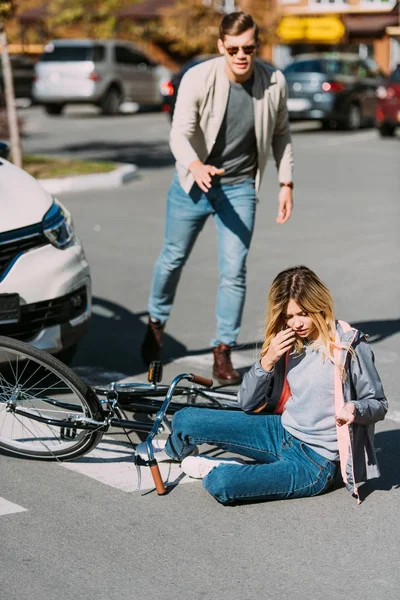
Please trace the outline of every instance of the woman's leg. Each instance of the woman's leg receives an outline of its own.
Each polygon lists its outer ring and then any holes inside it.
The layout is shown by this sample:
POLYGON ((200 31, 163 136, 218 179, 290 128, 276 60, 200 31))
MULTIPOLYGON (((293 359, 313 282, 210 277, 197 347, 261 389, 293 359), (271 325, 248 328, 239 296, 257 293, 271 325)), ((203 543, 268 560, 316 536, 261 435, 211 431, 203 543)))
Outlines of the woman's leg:
POLYGON ((279 460, 269 464, 260 464, 236 465, 222 464, 211 470, 203 481, 204 488, 222 504, 229 504, 253 501, 263 501, 314 496, 324 491, 333 483, 337 468, 335 464, 315 452, 303 443, 293 437, 285 431, 281 456, 279 460))
POLYGON ((237 453, 262 463, 276 461, 280 458, 283 432, 280 416, 274 415, 249 415, 239 411, 228 411, 189 407, 178 411, 174 416, 172 422, 172 433, 168 439, 165 449, 168 455, 179 460, 188 455, 194 446, 204 444, 216 446, 230 452, 237 453))

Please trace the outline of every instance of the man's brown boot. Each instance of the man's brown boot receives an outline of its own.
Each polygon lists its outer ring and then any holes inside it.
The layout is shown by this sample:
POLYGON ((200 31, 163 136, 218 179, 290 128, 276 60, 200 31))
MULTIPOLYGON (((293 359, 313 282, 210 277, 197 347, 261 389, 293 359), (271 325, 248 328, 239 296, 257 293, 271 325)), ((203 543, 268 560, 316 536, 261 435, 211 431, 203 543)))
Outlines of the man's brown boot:
POLYGON ((234 369, 231 360, 231 347, 228 345, 220 343, 218 346, 213 348, 214 361, 213 372, 213 376, 218 380, 220 384, 233 384, 240 383, 241 379, 239 372, 234 369))
POLYGON ((162 342, 163 338, 164 324, 157 320, 153 320, 149 317, 147 329, 141 348, 141 356, 146 365, 149 366, 151 362, 161 360, 162 342))

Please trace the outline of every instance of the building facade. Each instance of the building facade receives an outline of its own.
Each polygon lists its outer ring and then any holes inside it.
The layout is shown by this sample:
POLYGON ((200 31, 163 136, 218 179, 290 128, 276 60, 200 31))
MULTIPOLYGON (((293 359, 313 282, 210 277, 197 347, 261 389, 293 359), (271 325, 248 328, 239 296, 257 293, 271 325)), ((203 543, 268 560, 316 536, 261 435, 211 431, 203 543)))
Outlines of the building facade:
POLYGON ((276 0, 281 16, 277 31, 277 43, 274 52, 278 63, 290 62, 290 57, 305 51, 331 50, 356 52, 364 58, 373 58, 386 74, 400 62, 399 39, 396 31, 400 23, 399 5, 397 0, 276 0))

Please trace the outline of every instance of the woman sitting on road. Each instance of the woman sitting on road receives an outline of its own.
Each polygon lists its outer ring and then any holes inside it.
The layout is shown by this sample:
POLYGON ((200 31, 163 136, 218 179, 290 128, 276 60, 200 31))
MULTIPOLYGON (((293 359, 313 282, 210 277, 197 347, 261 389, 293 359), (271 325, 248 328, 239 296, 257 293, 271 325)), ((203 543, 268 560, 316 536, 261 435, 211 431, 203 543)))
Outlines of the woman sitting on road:
POLYGON ((313 271, 302 265, 284 270, 276 277, 269 292, 265 339, 261 352, 261 360, 257 361, 245 376, 237 397, 242 411, 222 411, 211 409, 185 408, 174 415, 172 431, 164 450, 154 448, 156 460, 182 460, 181 469, 191 477, 203 479, 203 485, 220 503, 227 504, 256 500, 273 500, 317 495, 328 489, 334 480, 339 464, 346 487, 359 499, 359 487, 369 479, 380 476, 373 446, 374 423, 385 418, 387 403, 371 350, 364 335, 343 322, 334 320, 332 296, 329 291, 313 271), (196 456, 197 446, 206 443, 252 460, 214 458, 207 456, 196 456))

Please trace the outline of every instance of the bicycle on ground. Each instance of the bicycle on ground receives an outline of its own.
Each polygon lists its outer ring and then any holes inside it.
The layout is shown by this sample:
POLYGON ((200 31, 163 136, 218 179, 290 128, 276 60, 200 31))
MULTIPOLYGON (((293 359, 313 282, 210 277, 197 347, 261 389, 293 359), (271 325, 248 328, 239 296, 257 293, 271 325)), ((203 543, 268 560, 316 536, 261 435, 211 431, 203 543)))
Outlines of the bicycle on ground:
POLYGON ((213 380, 191 373, 178 374, 169 385, 161 384, 163 366, 158 362, 151 364, 148 375, 148 382, 112 382, 106 386, 90 387, 71 369, 54 357, 24 342, 0 336, 0 449, 10 455, 34 459, 62 461, 76 459, 93 450, 100 442, 103 436, 116 430, 123 430, 135 450, 135 446, 130 437, 131 432, 147 433, 145 443, 148 455, 144 458, 133 451, 134 461, 138 470, 138 489, 140 489, 140 468, 145 465, 150 468, 157 493, 162 496, 167 491, 152 449, 152 441, 160 432, 171 431, 170 416, 185 406, 191 406, 229 410, 238 410, 236 390, 213 387, 213 380), (127 409, 138 415, 148 414, 151 418, 148 423, 138 418, 128 418, 126 414, 127 409), (180 384, 185 380, 190 382, 190 386, 180 384))

